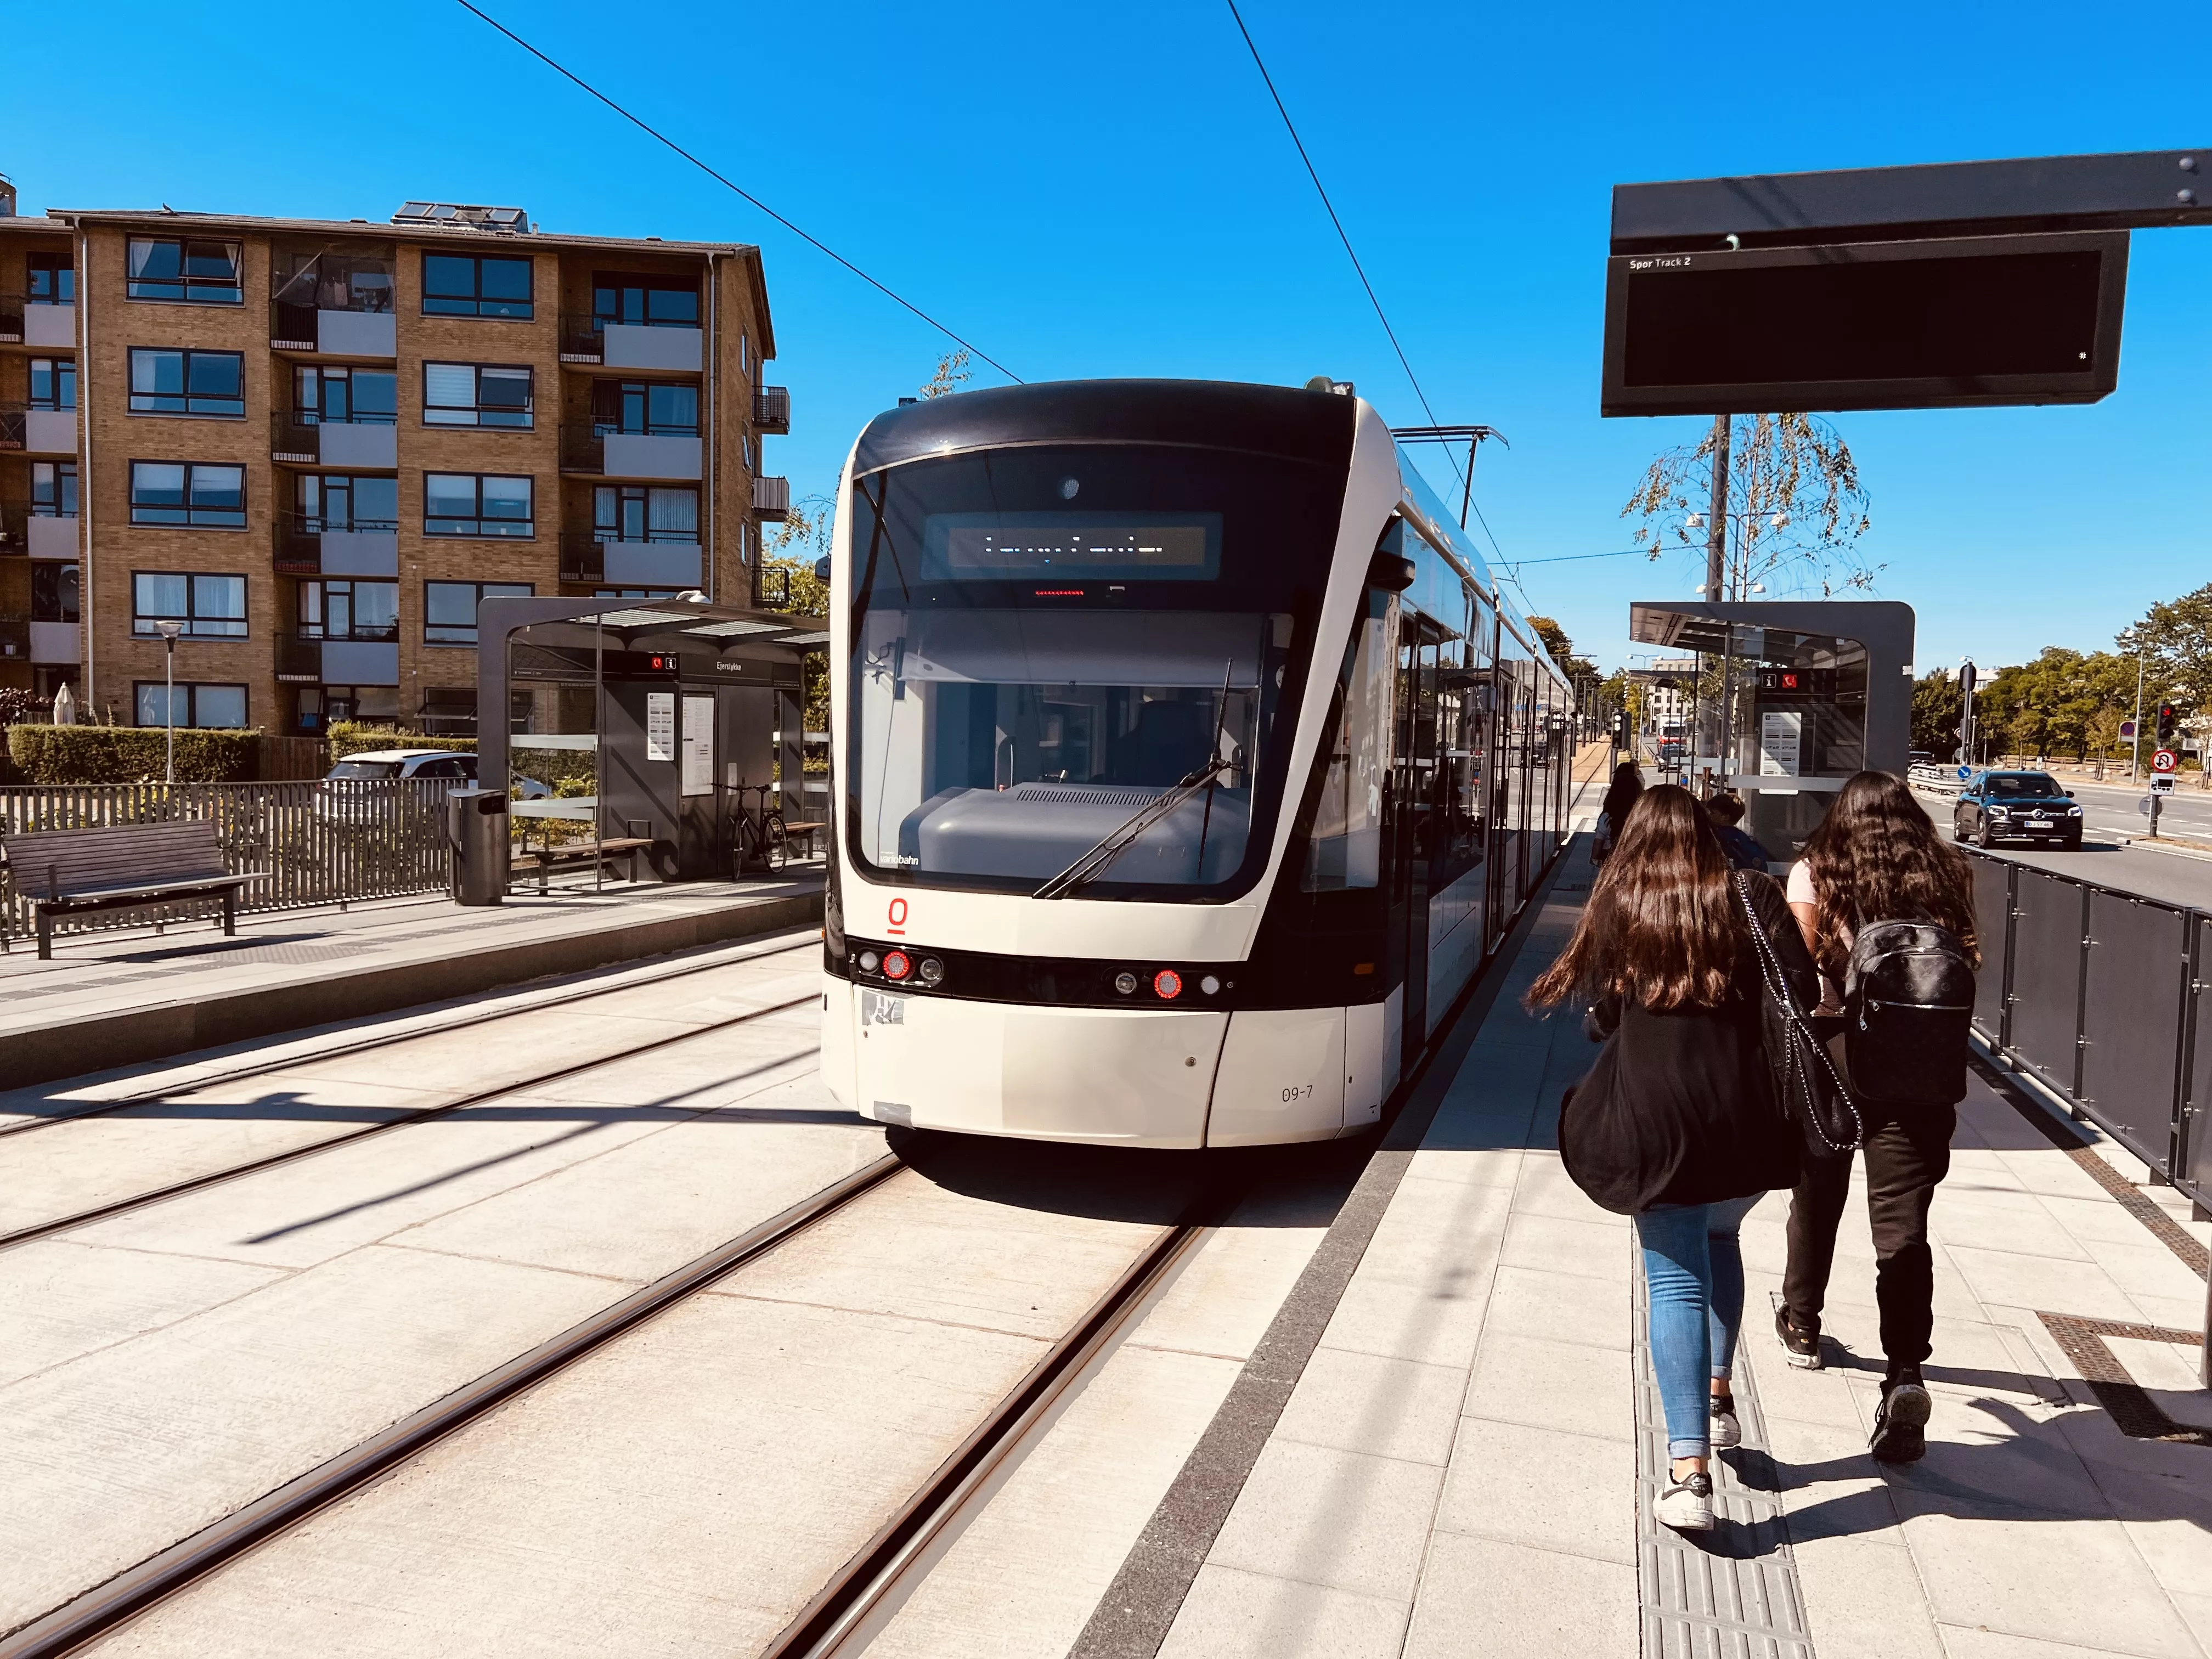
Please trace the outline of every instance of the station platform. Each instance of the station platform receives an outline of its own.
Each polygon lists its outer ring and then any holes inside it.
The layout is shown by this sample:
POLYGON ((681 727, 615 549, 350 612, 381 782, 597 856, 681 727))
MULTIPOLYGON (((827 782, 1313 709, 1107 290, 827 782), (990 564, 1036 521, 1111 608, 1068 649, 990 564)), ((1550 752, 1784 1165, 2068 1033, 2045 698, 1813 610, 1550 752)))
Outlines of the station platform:
POLYGON ((1936 1403, 1923 1462, 1886 1468, 1867 1453, 1881 1373, 1863 1180, 1844 1221, 1826 1316, 1825 1370, 1789 1368, 1771 1331, 1789 1195, 1770 1194, 1744 1227, 1747 1295, 1736 1383, 1746 1443, 1716 1461, 1719 1527, 1692 1541, 1655 1524, 1648 1504, 1665 1464, 1629 1220, 1595 1207, 1566 1178, 1556 1152, 1557 1101, 1591 1057, 1575 1018, 1533 1018, 1518 998, 1568 937, 1591 874, 1578 847, 1485 997, 1343 1204, 1091 1611, 1073 1659, 1527 1656, 1762 1656, 1793 1659, 2057 1659, 2212 1654, 2212 1398, 2196 1382, 2211 1231, 2124 1152, 1978 1075, 1961 1110, 1952 1172, 1934 1201, 1936 1333, 1927 1378, 1936 1403))
POLYGON ((239 917, 235 937, 224 938, 214 919, 63 935, 46 962, 22 941, 0 957, 0 1074, 12 1088, 478 994, 504 986, 818 922, 823 883, 817 866, 774 878, 732 883, 575 884, 512 892, 501 906, 459 907, 441 893, 362 902, 348 906, 258 913, 239 917))

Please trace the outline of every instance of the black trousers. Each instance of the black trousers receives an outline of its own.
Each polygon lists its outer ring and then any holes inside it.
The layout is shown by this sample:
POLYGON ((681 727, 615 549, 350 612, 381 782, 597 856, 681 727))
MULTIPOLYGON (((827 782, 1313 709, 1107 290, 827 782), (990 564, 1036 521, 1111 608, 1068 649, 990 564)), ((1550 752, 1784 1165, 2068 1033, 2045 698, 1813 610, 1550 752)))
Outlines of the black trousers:
MULTIPOLYGON (((1864 1148, 1881 1343, 1891 1372, 1924 1363, 1931 1352, 1933 1276, 1927 1222, 1934 1190, 1948 1173, 1955 1112, 1951 1107, 1923 1108, 1875 1125, 1864 1148)), ((1837 1231, 1849 1194, 1851 1154, 1807 1161, 1801 1181, 1794 1190, 1788 1224, 1788 1258, 1784 1283, 1784 1301, 1794 1322, 1808 1326, 1821 1312, 1833 1260, 1837 1231)))

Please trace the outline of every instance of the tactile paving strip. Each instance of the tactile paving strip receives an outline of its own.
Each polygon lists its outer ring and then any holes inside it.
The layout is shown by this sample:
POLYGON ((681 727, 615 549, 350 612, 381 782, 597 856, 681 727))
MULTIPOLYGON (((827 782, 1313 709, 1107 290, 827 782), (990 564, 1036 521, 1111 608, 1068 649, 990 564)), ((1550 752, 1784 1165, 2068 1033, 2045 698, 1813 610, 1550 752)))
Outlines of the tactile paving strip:
POLYGON ((1744 1440, 1741 1447, 1717 1454, 1712 1462, 1716 1527, 1699 1537, 1678 1534, 1654 1519, 1651 1502, 1668 1482, 1668 1461, 1662 1409, 1651 1366, 1639 1261, 1633 1315, 1638 1463, 1638 1534, 1642 1650, 1646 1659, 1813 1659, 1814 1653, 1779 1499, 1779 1483, 1765 1437, 1747 1354, 1739 1346, 1733 1386, 1744 1440))

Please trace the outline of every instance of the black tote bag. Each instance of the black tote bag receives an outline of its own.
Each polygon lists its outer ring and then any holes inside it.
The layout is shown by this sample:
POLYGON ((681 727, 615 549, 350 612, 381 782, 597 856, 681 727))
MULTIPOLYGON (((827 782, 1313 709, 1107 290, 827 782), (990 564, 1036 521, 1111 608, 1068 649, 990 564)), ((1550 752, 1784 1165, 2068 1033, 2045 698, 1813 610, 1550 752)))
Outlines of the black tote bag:
POLYGON ((1865 1126, 1811 1018, 1790 988, 1778 954, 1753 902, 1746 876, 1738 872, 1733 878, 1749 926, 1764 988, 1761 1006, 1762 1041, 1778 1105, 1802 1129, 1807 1152, 1818 1158, 1833 1158, 1850 1152, 1865 1142, 1865 1126))

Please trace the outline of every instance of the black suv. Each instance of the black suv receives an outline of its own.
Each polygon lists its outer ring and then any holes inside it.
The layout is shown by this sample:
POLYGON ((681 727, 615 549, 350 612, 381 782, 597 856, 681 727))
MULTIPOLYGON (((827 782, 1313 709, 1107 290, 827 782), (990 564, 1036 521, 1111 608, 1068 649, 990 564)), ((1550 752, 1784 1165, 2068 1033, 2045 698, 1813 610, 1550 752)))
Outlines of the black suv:
POLYGON ((2082 842, 2082 810, 2048 773, 1993 771, 1977 774, 1967 784, 1954 805, 1954 837, 1986 848, 2000 840, 2016 840, 2079 850, 2082 842))

